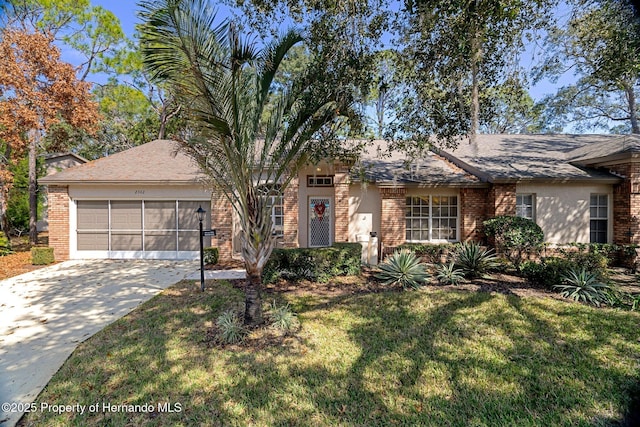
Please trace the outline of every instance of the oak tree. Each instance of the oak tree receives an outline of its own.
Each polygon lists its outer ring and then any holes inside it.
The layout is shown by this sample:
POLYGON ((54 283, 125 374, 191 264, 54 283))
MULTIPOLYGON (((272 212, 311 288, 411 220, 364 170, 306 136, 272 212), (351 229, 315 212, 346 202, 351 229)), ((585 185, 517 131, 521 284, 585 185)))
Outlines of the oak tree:
POLYGON ((52 37, 39 32, 22 31, 6 28, 0 36, 0 138, 3 142, 5 156, 0 163, 0 177, 2 185, 2 191, 5 196, 12 180, 7 164, 27 152, 29 157, 30 223, 29 237, 32 243, 37 243, 36 215, 37 203, 36 158, 43 136, 55 124, 64 121, 76 128, 93 130, 98 119, 96 105, 91 99, 89 83, 79 81, 72 66, 60 60, 60 50, 54 46, 52 37))

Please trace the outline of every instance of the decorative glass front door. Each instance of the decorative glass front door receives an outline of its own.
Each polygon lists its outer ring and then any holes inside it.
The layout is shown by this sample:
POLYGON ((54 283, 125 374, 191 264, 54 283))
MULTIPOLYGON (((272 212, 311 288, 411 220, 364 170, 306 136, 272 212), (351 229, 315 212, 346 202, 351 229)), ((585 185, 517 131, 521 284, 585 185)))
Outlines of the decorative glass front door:
POLYGON ((327 197, 310 197, 309 202, 309 247, 314 247, 331 246, 331 220, 332 216, 331 207, 331 199, 327 197))

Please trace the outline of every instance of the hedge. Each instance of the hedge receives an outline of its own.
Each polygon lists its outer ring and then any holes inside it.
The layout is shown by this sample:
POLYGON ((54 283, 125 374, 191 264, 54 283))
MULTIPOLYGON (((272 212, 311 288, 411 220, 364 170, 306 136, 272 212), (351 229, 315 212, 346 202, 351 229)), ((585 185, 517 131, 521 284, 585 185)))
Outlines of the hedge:
POLYGON ((312 248, 275 248, 263 271, 263 283, 273 283, 279 278, 296 280, 303 279, 321 282, 325 282, 336 276, 360 274, 361 269, 361 255, 362 247, 360 243, 335 243, 332 247, 312 248))

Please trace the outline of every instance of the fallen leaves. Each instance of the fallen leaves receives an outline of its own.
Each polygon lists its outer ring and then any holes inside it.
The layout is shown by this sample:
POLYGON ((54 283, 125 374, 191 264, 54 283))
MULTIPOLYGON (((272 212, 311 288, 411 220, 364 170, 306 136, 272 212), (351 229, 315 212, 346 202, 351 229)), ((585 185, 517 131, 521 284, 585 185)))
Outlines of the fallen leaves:
POLYGON ((0 257, 0 280, 1 280, 18 275, 31 271, 38 268, 32 265, 31 252, 19 252, 0 257))

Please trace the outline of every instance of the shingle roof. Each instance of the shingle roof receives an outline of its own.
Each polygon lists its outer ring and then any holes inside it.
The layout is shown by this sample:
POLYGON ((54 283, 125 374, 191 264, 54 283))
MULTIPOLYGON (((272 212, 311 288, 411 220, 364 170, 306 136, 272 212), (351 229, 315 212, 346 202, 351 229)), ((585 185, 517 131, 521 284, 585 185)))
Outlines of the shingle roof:
POLYGON ((600 155, 601 149, 610 150, 622 145, 621 135, 477 135, 477 148, 466 140, 461 141, 457 148, 452 150, 442 149, 440 153, 458 166, 486 181, 493 182, 511 182, 531 180, 552 181, 573 181, 590 180, 602 182, 618 182, 618 178, 606 171, 582 166, 570 163, 578 156, 589 156, 600 155))
POLYGON ((102 158, 77 166, 62 171, 41 179, 42 184, 95 183, 116 183, 129 182, 152 183, 197 183, 202 177, 200 170, 196 164, 188 157, 177 150, 178 146, 176 142, 168 140, 157 140, 102 158))
POLYGON ((406 154, 396 150, 389 153, 387 149, 389 144, 385 141, 377 140, 367 145, 366 149, 362 156, 362 167, 354 171, 353 179, 358 180, 362 178, 362 172, 366 180, 384 185, 409 184, 436 186, 470 186, 482 184, 478 178, 466 172, 444 158, 432 152, 428 151, 415 158, 409 158, 406 154))

